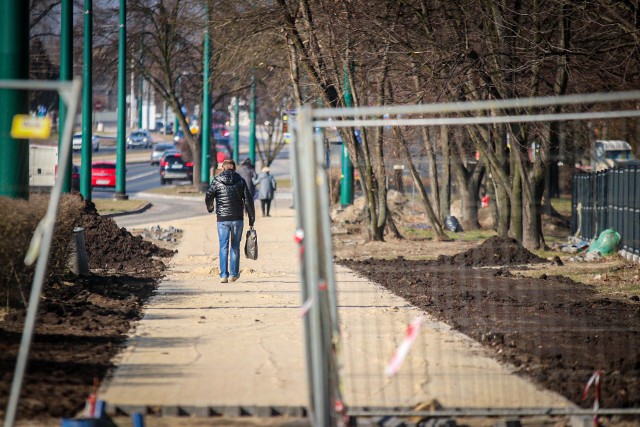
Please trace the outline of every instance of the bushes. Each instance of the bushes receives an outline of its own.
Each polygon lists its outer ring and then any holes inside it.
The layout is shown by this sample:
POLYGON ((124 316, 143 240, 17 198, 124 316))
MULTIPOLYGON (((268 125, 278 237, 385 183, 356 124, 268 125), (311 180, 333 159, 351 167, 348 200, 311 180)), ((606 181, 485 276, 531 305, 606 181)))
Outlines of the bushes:
MULTIPOLYGON (((24 259, 33 234, 40 220, 45 216, 49 201, 49 194, 32 194, 30 200, 13 199, 0 197, 0 259, 2 265, 0 269, 0 298, 7 306, 12 307, 20 305, 26 305, 35 269, 35 264, 29 267, 25 266, 24 259)), ((60 201, 49 261, 48 271, 49 275, 62 273, 66 271, 70 250, 70 243, 73 236, 73 229, 79 217, 84 201, 77 195, 64 195, 60 201)))

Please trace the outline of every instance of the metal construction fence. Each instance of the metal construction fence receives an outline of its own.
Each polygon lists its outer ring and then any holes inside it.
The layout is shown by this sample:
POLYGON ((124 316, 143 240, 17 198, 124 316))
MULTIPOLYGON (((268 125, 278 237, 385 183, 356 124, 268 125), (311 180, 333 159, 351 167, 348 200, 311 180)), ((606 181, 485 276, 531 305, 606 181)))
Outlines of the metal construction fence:
MULTIPOLYGON (((515 368, 503 365, 487 354, 482 345, 399 296, 343 267, 334 265, 329 196, 328 172, 322 132, 328 128, 349 128, 411 126, 462 126, 512 123, 607 119, 640 116, 639 110, 587 111, 555 114, 539 113, 509 116, 494 116, 495 111, 530 111, 556 105, 588 104, 640 100, 640 91, 459 103, 329 109, 315 109, 308 104, 300 108, 292 125, 292 162, 301 268, 300 275, 304 313, 305 345, 310 398, 310 416, 315 426, 340 425, 346 416, 379 416, 386 419, 399 416, 438 417, 624 414, 639 414, 639 408, 582 408, 563 396, 540 388, 514 374, 515 368)), ((537 306, 531 307, 531 323, 521 324, 522 330, 513 331, 508 319, 517 318, 521 313, 501 304, 500 297, 491 303, 488 289, 474 288, 475 295, 455 295, 456 283, 478 284, 479 271, 445 267, 436 273, 443 281, 441 310, 464 306, 456 315, 464 315, 466 309, 482 313, 480 321, 487 332, 481 340, 505 339, 520 334, 531 344, 536 357, 556 357, 547 340, 551 335, 558 343, 573 343, 566 331, 572 331, 580 342, 605 333, 606 328, 618 328, 625 338, 634 334, 633 325, 593 325, 593 314, 550 319, 537 312, 546 310, 537 306)), ((546 304, 554 298, 543 278, 535 285, 523 280, 508 284, 504 298, 525 302, 533 297, 546 304)), ((612 215, 622 213, 615 221, 629 222, 631 192, 638 186, 626 185, 622 208, 612 208, 612 215)), ((621 337, 610 350, 619 355, 638 354, 638 345, 621 337)), ((404 280, 400 257, 388 267, 393 277, 404 280)), ((591 384, 600 381, 600 371, 581 372, 591 384)), ((601 360, 597 351, 592 354, 594 360, 601 360)), ((639 176, 634 169, 634 180, 639 176)), ((489 279, 486 284, 499 279, 489 279)))
POLYGON ((572 234, 585 240, 590 240, 597 237, 603 230, 612 229, 620 234, 620 248, 625 256, 638 260, 640 256, 640 166, 628 166, 608 169, 592 173, 576 173, 573 177, 572 204, 572 215, 571 220, 572 234))

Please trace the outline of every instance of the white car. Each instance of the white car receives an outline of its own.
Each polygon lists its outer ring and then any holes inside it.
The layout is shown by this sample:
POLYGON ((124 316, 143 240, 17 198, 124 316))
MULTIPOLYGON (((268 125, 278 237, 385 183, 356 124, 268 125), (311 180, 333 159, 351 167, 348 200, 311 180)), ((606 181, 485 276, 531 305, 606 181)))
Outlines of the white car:
MULTIPOLYGON (((73 135, 72 142, 72 149, 75 151, 80 151, 82 146, 82 133, 78 133, 73 135)), ((92 150, 95 152, 99 151, 99 142, 100 142, 99 138, 94 135, 92 135, 92 150)))

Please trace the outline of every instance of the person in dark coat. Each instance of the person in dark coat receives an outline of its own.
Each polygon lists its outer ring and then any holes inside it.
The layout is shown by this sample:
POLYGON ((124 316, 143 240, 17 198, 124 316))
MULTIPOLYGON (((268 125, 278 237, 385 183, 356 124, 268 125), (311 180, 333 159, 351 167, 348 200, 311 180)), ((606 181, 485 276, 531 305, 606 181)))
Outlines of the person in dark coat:
POLYGON ((270 174, 270 167, 262 167, 262 173, 254 181, 255 185, 259 185, 258 197, 261 202, 262 212, 263 216, 270 217, 270 210, 271 202, 274 197, 275 192, 277 187, 275 178, 270 174))
POLYGON ((239 278, 240 244, 242 239, 244 210, 247 214, 250 227, 253 227, 255 220, 255 214, 253 198, 244 179, 235 171, 236 165, 233 160, 224 160, 222 164, 222 172, 214 178, 206 193, 205 200, 206 206, 209 213, 215 212, 217 216, 217 228, 220 246, 219 250, 220 276, 222 283, 233 282, 239 278))
POLYGON ((242 163, 240 169, 239 167, 238 173, 245 181, 254 200, 256 199, 256 189, 254 181, 256 180, 258 176, 256 172, 255 167, 252 162, 250 158, 246 158, 242 163))

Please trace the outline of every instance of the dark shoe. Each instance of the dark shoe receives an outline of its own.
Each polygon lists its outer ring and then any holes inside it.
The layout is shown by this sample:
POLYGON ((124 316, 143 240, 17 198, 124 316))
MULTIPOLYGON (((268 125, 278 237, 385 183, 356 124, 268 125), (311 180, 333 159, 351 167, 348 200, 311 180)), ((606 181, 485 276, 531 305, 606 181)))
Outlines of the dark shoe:
MULTIPOLYGON (((221 283, 228 283, 228 279, 225 277, 226 278, 221 278, 221 283)), ((232 280, 233 282, 233 279, 232 280)))
POLYGON ((229 278, 230 282, 234 282, 239 279, 239 276, 232 276, 229 278))

